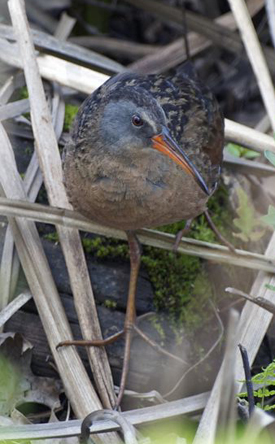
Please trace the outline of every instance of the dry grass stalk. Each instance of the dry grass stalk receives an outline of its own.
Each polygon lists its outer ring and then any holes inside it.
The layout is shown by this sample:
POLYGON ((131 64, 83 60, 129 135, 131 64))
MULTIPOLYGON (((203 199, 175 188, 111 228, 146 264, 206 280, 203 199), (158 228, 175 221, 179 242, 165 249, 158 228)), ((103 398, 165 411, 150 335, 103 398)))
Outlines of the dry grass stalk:
MULTIPOLYGON (((265 335, 273 315, 269 312, 255 304, 247 301, 241 313, 238 332, 238 342, 246 348, 249 356, 249 361, 253 362, 260 345, 265 335)), ((212 423, 215 393, 215 387, 219 387, 222 371, 221 369, 214 384, 212 400, 206 408, 202 418, 198 431, 198 440, 194 444, 202 443, 213 443, 213 425, 212 423)), ((275 277, 264 272, 260 272, 255 281, 251 291, 252 294, 258 294, 260 298, 264 299, 268 302, 275 302, 275 292, 267 289, 266 284, 275 285, 275 277)), ((245 378, 244 374, 243 365, 240 354, 237 354, 235 364, 236 393, 241 392, 242 382, 245 378)), ((274 254, 275 244, 275 234, 273 234, 265 254, 268 256, 274 254)))
MULTIPOLYGON (((63 85, 70 87, 87 94, 91 93, 95 89, 97 88, 108 79, 107 75, 103 74, 75 64, 50 55, 39 55, 37 59, 40 75, 44 78, 50 81, 55 81, 63 85)), ((0 58, 3 62, 19 68, 23 67, 18 49, 18 45, 14 43, 12 44, 5 40, 0 38, 0 58)))
MULTIPOLYGON (((229 315, 229 321, 226 339, 225 351, 223 365, 224 363, 222 377, 221 396, 218 417, 218 428, 217 433, 222 442, 226 440, 227 444, 234 444, 235 440, 236 424, 237 411, 236 406, 236 395, 235 372, 234 364, 236 356, 239 352, 238 347, 239 340, 238 335, 238 325, 240 316, 238 312, 232 309, 229 315)), ((208 402, 211 403, 211 395, 208 402)))
MULTIPOLYGON (((56 37, 35 29, 31 29, 31 33, 34 44, 42 52, 49 52, 59 57, 72 60, 76 63, 90 67, 92 66, 108 72, 120 72, 123 68, 123 66, 116 62, 104 56, 71 43, 66 42, 62 39, 56 37)), ((8 25, 0 24, 0 36, 9 40, 14 41, 15 37, 12 27, 8 25)))
MULTIPOLYGON (((273 316, 273 314, 266 310, 251 302, 246 302, 246 303, 242 311, 240 322, 240 332, 239 341, 247 350, 249 357, 249 361, 252 363, 260 346, 268 328, 273 316)), ((270 301, 273 305, 275 302, 275 292, 266 287, 269 285, 275 286, 275 279, 274 275, 262 272, 259 273, 251 289, 250 294, 257 294, 257 297, 263 299, 268 303, 270 301)), ((236 379, 238 382, 238 390, 240 390, 242 385, 242 381, 244 377, 242 362, 240 357, 238 354, 236 362, 236 379)), ((275 246, 275 234, 273 234, 268 246, 265 254, 268 256, 274 254, 275 246)))
MULTIPOLYGON (((60 155, 50 116, 37 66, 33 45, 31 39, 23 4, 20 0, 10 0, 9 5, 14 29, 18 39, 21 56, 24 66, 24 71, 30 99, 33 130, 36 142, 36 150, 47 190, 49 200, 52 205, 70 208, 62 180, 62 172, 60 155)), ((77 230, 58 227, 57 229, 68 269, 77 312, 83 337, 87 339, 102 337, 85 258, 81 244, 79 234, 77 230)), ((112 407, 115 402, 112 385, 112 379, 106 351, 98 348, 89 348, 89 355, 90 361, 97 386, 105 407, 112 407)))
POLYGON ((2 105, 0 109, 0 121, 6 120, 12 118, 19 116, 24 113, 29 111, 29 100, 27 99, 23 99, 21 100, 15 101, 11 103, 5 104, 7 105, 2 105))
POLYGON ((74 27, 76 22, 76 18, 73 18, 69 16, 66 12, 63 12, 61 16, 60 20, 56 28, 55 27, 54 36, 55 38, 60 40, 63 41, 67 40, 67 39, 71 33, 74 27))
MULTIPOLYGON (((122 414, 129 422, 135 426, 152 423, 163 420, 175 418, 181 415, 188 414, 196 414, 204 408, 209 397, 209 392, 200 394, 159 405, 137 409, 132 411, 122 412, 122 414)), ((68 437, 72 436, 76 436, 80 434, 81 420, 67 421, 43 424, 21 425, 16 425, 11 428, 10 426, 6 427, 1 426, 0 431, 0 440, 19 440, 68 437)), ((95 433, 103 431, 110 431, 116 429, 116 425, 110 421, 104 421, 96 423, 91 427, 91 431, 95 433)))
MULTIPOLYGON (((275 107, 274 90, 261 52, 259 43, 244 3, 242 0, 229 0, 238 24, 243 35, 245 45, 254 67, 255 72, 259 75, 263 76, 263 82, 259 85, 261 89, 269 116, 270 120, 274 119, 275 111, 275 107), (252 48, 255 52, 252 55, 252 48)), ((249 361, 253 362, 273 315, 264 309, 250 302, 246 302, 241 314, 239 326, 238 340, 247 350, 249 357, 249 361)), ((250 293, 255 294, 269 302, 275 302, 275 292, 266 287, 267 284, 274 285, 275 279, 272 275, 262 272, 260 272, 257 277, 250 293)), ((198 431, 198 438, 204 437, 203 443, 213 442, 213 429, 211 425, 213 411, 213 407, 210 403, 206 408, 200 425, 198 431)), ((237 354, 235 366, 235 376, 237 383, 237 391, 240 391, 242 383, 240 381, 245 380, 243 366, 240 354, 237 354)), ((274 255, 275 241, 275 234, 273 234, 266 251, 266 256, 274 255)), ((221 376, 221 370, 217 377, 214 387, 219 384, 221 376)))
MULTIPOLYGON (((0 276, 1 294, 0 305, 0 309, 3 310, 9 302, 12 291, 11 288, 14 288, 14 285, 12 285, 14 273, 13 263, 14 259, 14 242, 11 228, 12 227, 8 226, 6 231, 3 249, 1 261, 0 276)), ((16 274, 15 280, 17 281, 18 272, 16 274)), ((17 266, 18 271, 20 266, 17 266)), ((18 260, 16 264, 19 264, 18 260)))
MULTIPOLYGON (((65 61, 52 56, 38 56, 38 62, 40 73, 45 78, 79 90, 80 91, 89 94, 107 80, 108 76, 65 61)), ((261 152, 267 149, 275 152, 275 142, 273 138, 260 132, 248 127, 225 118, 225 136, 228 141, 233 141, 239 144, 255 150, 261 152)), ((17 55, 14 55, 14 48, 9 44, 2 40, 0 44, 2 51, 0 57, 9 63, 18 67, 22 67, 17 55)))
MULTIPOLYGON (((227 334, 227 338, 224 358, 217 378, 215 382, 205 409, 202 416, 193 444, 214 444, 217 428, 219 424, 219 420, 224 423, 229 419, 228 415, 232 415, 232 411, 233 407, 232 402, 232 394, 234 391, 234 362, 236 355, 238 339, 238 328, 239 316, 236 311, 232 311, 230 316, 227 334)), ((230 432, 231 438, 234 433, 234 424, 230 432)))
POLYGON ((269 150, 275 152, 275 142, 274 138, 270 136, 249 127, 230 120, 225 118, 225 137, 227 141, 232 141, 238 144, 262 153, 266 150, 269 150))
MULTIPOLYGON (((20 35, 20 39, 24 33, 24 44, 22 41, 22 51, 23 59, 27 67, 25 73, 28 83, 31 104, 36 101, 36 108, 32 106, 34 129, 36 133, 38 143, 42 141, 40 137, 43 133, 44 140, 49 143, 54 143, 52 147, 56 146, 56 140, 48 130, 50 126, 50 117, 43 93, 42 87, 39 83, 38 77, 35 77, 37 71, 34 54, 30 49, 30 42, 26 24, 22 20, 26 19, 23 8, 23 3, 14 1, 10 3, 12 17, 16 24, 16 28, 20 35)), ((98 401, 95 393, 90 390, 90 383, 84 375, 84 382, 80 389, 81 377, 78 381, 75 392, 68 391, 72 396, 72 402, 77 406, 76 413, 83 416, 93 409, 92 405, 97 408, 99 407, 98 401), (87 391, 91 392, 89 396, 85 395, 87 391), (76 399, 76 394, 79 394, 78 401, 76 399), (84 386, 87 382, 87 387, 84 386), (81 407, 76 404, 81 404, 81 407)), ((53 186, 53 181, 59 176, 61 180, 60 157, 58 163, 50 170, 50 178, 48 178, 48 191, 53 201, 57 202, 60 196, 66 200, 66 196, 65 191, 58 190, 58 187, 53 186)), ((59 339, 54 343, 54 348, 60 340, 65 339, 66 335, 54 339, 59 339)), ((47 160, 48 147, 46 147, 44 161, 47 160)), ((73 373, 76 369, 69 365, 73 373)), ((68 353, 62 350, 61 355, 68 353)), ((106 442, 110 442, 108 437, 106 437, 106 442)), ((60 233, 66 236, 69 233, 60 233)), ((65 375, 62 371, 60 375, 65 375)), ((54 354, 56 357, 56 351, 54 354)))
MULTIPOLYGON (((41 242, 34 223, 20 218, 9 218, 9 221, 19 256, 39 313, 43 325, 48 337, 49 344, 60 374, 63 376, 65 389, 69 397, 76 412, 80 415, 84 416, 89 408, 93 406, 92 401, 95 395, 84 367, 75 349, 71 348, 57 352, 55 345, 65 338, 72 337, 70 328, 46 259, 41 242), (83 381, 83 385, 79 384, 79 379, 83 381)), ((2 125, 0 125, 0 153, 1 157, 0 170, 0 175, 1 183, 6 195, 16 199, 27 200, 21 179, 17 170, 13 152, 8 138, 2 125)), ((95 407, 100 407, 99 401, 95 407)))
POLYGON ((28 291, 25 291, 17 296, 13 301, 8 304, 5 308, 1 310, 0 315, 0 327, 3 327, 6 322, 27 302, 32 298, 32 294, 28 291))
POLYGON ((236 173, 247 174, 260 177, 267 177, 274 176, 274 167, 258 161, 235 157, 226 151, 224 153, 223 163, 227 168, 231 168, 232 172, 236 173))
MULTIPOLYGON (((113 229, 106 226, 99 225, 85 218, 76 212, 68 210, 57 208, 11 199, 0 198, 0 214, 10 217, 15 217, 19 216, 40 222, 49 223, 71 228, 76 228, 83 231, 94 233, 108 237, 126 240, 126 235, 124 231, 113 229)), ((184 254, 188 254, 217 262, 230 264, 243 267, 270 272, 274 272, 274 260, 273 256, 268 256, 243 250, 235 250, 234 254, 225 246, 183 237, 179 243, 178 252, 184 254)), ((168 233, 147 229, 142 229, 137 232, 139 239, 142 244, 173 251, 175 240, 175 236, 168 233)))
MULTIPOLYGON (((14 293, 16 287, 19 274, 20 267, 20 263, 17 252, 14 246, 14 242, 12 230, 10 225, 8 224, 5 236, 2 254, 1 260, 0 277, 1 295, 0 306, 2 311, 6 307, 11 297, 14 293)), ((4 328, 1 326, 1 330, 4 328)))
MULTIPOLYGON (((1 306, 4 308, 14 293, 19 273, 20 265, 17 253, 14 247, 14 241, 11 228, 9 225, 6 232, 2 256, 0 273, 1 277, 1 306)), ((24 189, 30 201, 34 202, 43 181, 41 173, 39 169, 36 155, 34 153, 27 169, 23 183, 24 189)))
POLYGON ((275 48, 275 4, 273 0, 266 0, 266 9, 269 25, 270 32, 274 48, 275 48))
MULTIPOLYGON (((131 64, 128 68, 141 72, 154 73, 158 73, 170 68, 174 67, 185 61, 187 57, 184 45, 184 39, 180 38, 160 49, 155 51, 154 53, 144 57, 131 64)), ((190 55, 193 56, 211 46, 212 42, 202 35, 192 31, 187 34, 190 55)), ((216 19, 215 20, 216 23, 232 30, 236 30, 236 24, 232 13, 230 12, 224 14, 216 19)), ((252 17, 264 6, 264 0, 250 0, 248 4, 249 11, 252 17)))
POLYGON ((267 112, 268 113, 273 131, 275 131, 275 93, 273 84, 263 53, 262 49, 244 0, 228 0, 242 37, 245 48, 257 80, 258 84, 267 112))
MULTIPOLYGON (((9 299, 14 295, 14 291, 16 286, 19 273, 19 269, 20 265, 17 253, 14 247, 14 242, 10 226, 8 226, 5 237, 3 251, 1 261, 1 268, 0 272, 1 280, 1 308, 5 307, 9 299)), ((40 171, 36 154, 34 153, 26 172, 24 179, 24 188, 30 201, 34 202, 36 198, 43 181, 42 176, 40 171)), ((53 112, 52 118, 58 140, 62 133, 65 110, 65 106, 64 102, 60 97, 56 87, 52 103, 53 112)), ((11 76, 5 83, 1 89, 0 94, 0 102, 5 103, 8 101, 15 89, 25 85, 23 73, 15 76, 11 76)), ((63 14, 55 33, 61 39, 67 37, 76 21, 63 14)))
POLYGON ((3 105, 7 103, 13 93, 16 89, 21 87, 24 86, 25 82, 24 76, 22 72, 20 72, 8 78, 6 82, 3 85, 0 90, 0 104, 3 105))
POLYGON ((255 127, 255 130, 259 131, 263 133, 267 133, 270 129, 270 120, 268 115, 264 115, 260 121, 259 121, 255 127))
POLYGON ((275 315, 275 304, 272 302, 265 299, 261 297, 255 297, 244 292, 234 288, 229 287, 224 290, 227 292, 234 295, 243 297, 243 298, 252 302, 268 311, 274 315, 275 315))
MULTIPOLYGON (((8 226, 6 231, 1 260, 0 273, 0 286, 1 290, 0 307, 1 311, 7 305, 11 295, 15 287, 19 270, 19 262, 17 254, 14 249, 14 242, 10 226, 8 226)), ((5 105, 8 101, 17 87, 22 87, 25 83, 23 72, 16 75, 9 77, 2 87, 0 91, 0 101, 1 105, 5 105)))
MULTIPOLYGON (((272 149, 274 150, 274 143, 273 145, 272 143, 271 148, 269 146, 269 149, 272 149)), ((266 142, 267 144, 270 143, 270 139, 271 139, 270 137, 268 141, 266 138, 266 142)), ((256 141, 252 142, 255 143, 255 142, 256 141)), ((244 143, 243 143, 244 145, 246 144, 244 143)))
MULTIPOLYGON (((89 95, 92 92, 108 79, 108 76, 57 58, 49 55, 38 56, 38 63, 40 75, 46 79, 51 81, 55 81, 61 84, 78 90, 89 95)), ((225 136, 228 141, 233 141, 239 144, 255 150, 261 152, 267 149, 275 152, 275 142, 273 138, 260 132, 225 118, 225 136)), ((14 46, 4 40, 0 39, 0 59, 16 67, 22 67, 19 56, 14 46)))
MULTIPOLYGON (((186 11, 186 17, 188 28, 202 35, 213 42, 216 46, 231 52, 232 54, 242 56, 243 52, 243 46, 240 37, 234 33, 229 29, 222 26, 209 18, 190 11, 186 11)), ((138 7, 154 15, 164 22, 174 22, 178 27, 183 28, 183 9, 158 2, 157 0, 139 0, 138 4, 135 0, 124 0, 126 1, 134 6, 138 7)), ((275 71, 275 57, 273 49, 265 45, 263 48, 268 61, 269 67, 274 74, 275 71)))
MULTIPOLYGON (((1 280, 1 306, 2 308, 6 306, 9 299, 13 296, 17 281, 20 265, 17 253, 14 247, 14 242, 10 226, 8 226, 5 237, 3 251, 1 261, 1 268, 0 272, 1 280)), ((26 172, 24 179, 24 187, 25 191, 28 195, 28 199, 32 202, 34 202, 36 198, 43 181, 39 168, 36 154, 34 153, 26 172)), ((6 103, 16 88, 21 87, 25 84, 23 73, 20 73, 15 76, 11 76, 5 83, 1 89, 0 94, 0 103, 6 103)), ((53 102, 53 109, 57 112, 53 112, 53 120, 57 134, 57 138, 59 138, 62 132, 65 109, 65 105, 59 100, 57 100, 56 93, 53 102), (61 120, 61 125, 59 124, 58 120, 61 120)), ((56 31, 60 37, 58 38, 66 37, 66 33, 70 32, 75 21, 63 15, 56 31)))
POLYGON ((74 36, 69 39, 69 41, 82 46, 90 48, 96 51, 110 54, 113 57, 125 57, 131 60, 136 60, 137 58, 146 56, 153 53, 163 47, 160 45, 151 45, 147 43, 139 43, 132 41, 128 41, 112 37, 102 36, 74 36))

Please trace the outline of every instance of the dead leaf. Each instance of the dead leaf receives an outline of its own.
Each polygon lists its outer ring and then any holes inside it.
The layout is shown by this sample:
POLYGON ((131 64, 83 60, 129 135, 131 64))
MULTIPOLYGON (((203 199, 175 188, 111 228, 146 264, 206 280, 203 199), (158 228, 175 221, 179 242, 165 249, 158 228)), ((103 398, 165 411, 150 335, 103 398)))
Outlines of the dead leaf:
POLYGON ((29 342, 25 341, 21 334, 17 333, 4 333, 0 335, 0 363, 1 367, 0 380, 0 415, 6 416, 10 416, 14 409, 22 406, 27 403, 36 403, 44 405, 51 411, 60 406, 59 395, 61 391, 61 383, 53 378, 40 377, 33 375, 30 367, 32 355, 32 348, 29 342))
POLYGON ((263 222, 256 216, 254 208, 250 201, 248 196, 244 190, 240 186, 237 190, 238 200, 239 204, 236 210, 238 217, 233 220, 233 224, 241 231, 238 233, 233 232, 234 236, 241 239, 244 242, 254 241, 258 241, 265 233, 267 229, 263 226, 263 222))
POLYGON ((271 205, 269 205, 268 212, 268 214, 264 216, 261 217, 261 220, 275 229, 275 207, 271 205))

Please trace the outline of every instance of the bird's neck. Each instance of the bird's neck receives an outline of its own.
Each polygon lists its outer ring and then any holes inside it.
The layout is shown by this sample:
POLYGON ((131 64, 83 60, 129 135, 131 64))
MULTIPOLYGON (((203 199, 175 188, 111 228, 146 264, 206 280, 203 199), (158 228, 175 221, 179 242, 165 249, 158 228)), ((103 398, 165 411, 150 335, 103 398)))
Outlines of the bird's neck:
MULTIPOLYGON (((99 177, 104 175, 106 177, 128 182, 132 179, 153 177, 156 181, 168 172, 170 160, 160 153, 152 149, 141 149, 134 152, 126 151, 121 154, 109 152, 90 152, 89 157, 85 163, 85 168, 89 171, 89 175, 92 180, 97 176, 99 177)), ((81 163, 81 168, 83 168, 83 157, 81 163)))

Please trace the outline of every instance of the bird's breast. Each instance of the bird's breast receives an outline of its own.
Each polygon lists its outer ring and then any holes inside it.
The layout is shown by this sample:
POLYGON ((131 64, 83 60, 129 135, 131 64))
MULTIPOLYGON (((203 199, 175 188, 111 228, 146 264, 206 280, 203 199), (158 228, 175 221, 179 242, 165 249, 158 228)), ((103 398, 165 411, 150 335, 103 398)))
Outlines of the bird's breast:
POLYGON ((72 154, 65 157, 64 164, 64 180, 70 201, 77 211, 96 222, 109 226, 126 230, 165 225, 179 220, 192 218, 204 211, 207 197, 195 182, 193 178, 168 158, 157 152, 152 153, 131 160, 131 162, 120 160, 116 157, 97 156, 87 159, 75 158, 72 154))

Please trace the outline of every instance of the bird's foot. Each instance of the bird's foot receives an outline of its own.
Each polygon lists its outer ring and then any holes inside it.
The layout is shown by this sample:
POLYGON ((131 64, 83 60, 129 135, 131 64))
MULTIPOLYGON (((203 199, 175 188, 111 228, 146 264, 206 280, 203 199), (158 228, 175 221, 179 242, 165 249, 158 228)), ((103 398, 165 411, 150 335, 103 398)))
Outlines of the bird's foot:
POLYGON ((56 347, 57 349, 64 346, 73 346, 71 345, 80 346, 106 346, 114 342, 123 336, 123 335, 125 331, 123 330, 122 330, 105 339, 89 340, 68 340, 60 342, 56 347))
POLYGON ((204 214, 205 214, 206 219, 210 227, 213 231, 218 239, 221 243, 228 247, 231 252, 236 253, 235 247, 226 239, 224 237, 220 232, 214 223, 210 215, 208 210, 205 210, 204 214))
POLYGON ((122 337, 125 333, 125 347, 123 364, 121 382, 120 388, 117 400, 113 410, 118 410, 124 393, 126 381, 126 377, 128 373, 129 365, 130 353, 130 349, 132 334, 132 328, 124 328, 124 329, 107 338, 103 339, 89 340, 69 340, 63 341, 58 344, 56 348, 67 346, 94 346, 98 347, 110 345, 111 344, 122 337))
MULTIPOLYGON (((126 328, 107 338, 95 340, 68 340, 60 342, 56 347, 57 349, 64 346, 106 346, 111 344, 122 337, 127 332, 126 328)), ((136 323, 131 326, 131 327, 135 332, 137 334, 149 345, 154 349, 160 353, 169 357, 177 361, 183 363, 187 363, 176 355, 169 352, 152 339, 138 327, 136 323)))
POLYGON ((173 247, 173 251, 176 252, 179 246, 179 244, 183 236, 184 236, 190 231, 191 225, 193 221, 193 219, 188 219, 186 222, 185 227, 176 234, 175 241, 173 247))

